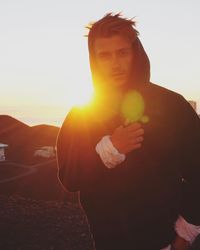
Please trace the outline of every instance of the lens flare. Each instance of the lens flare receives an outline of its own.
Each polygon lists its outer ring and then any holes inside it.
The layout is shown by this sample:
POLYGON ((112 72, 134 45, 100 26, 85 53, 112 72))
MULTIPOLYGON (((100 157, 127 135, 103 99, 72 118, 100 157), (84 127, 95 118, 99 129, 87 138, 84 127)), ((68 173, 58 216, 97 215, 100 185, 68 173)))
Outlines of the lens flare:
POLYGON ((121 110, 122 114, 125 119, 125 125, 127 125, 131 123, 140 121, 140 122, 144 123, 148 123, 149 121, 149 117, 145 115, 144 116, 145 105, 144 100, 142 96, 139 92, 135 91, 132 91, 126 94, 122 103, 121 110))
POLYGON ((141 118, 141 122, 145 124, 149 122, 150 119, 149 118, 147 115, 145 115, 141 118))

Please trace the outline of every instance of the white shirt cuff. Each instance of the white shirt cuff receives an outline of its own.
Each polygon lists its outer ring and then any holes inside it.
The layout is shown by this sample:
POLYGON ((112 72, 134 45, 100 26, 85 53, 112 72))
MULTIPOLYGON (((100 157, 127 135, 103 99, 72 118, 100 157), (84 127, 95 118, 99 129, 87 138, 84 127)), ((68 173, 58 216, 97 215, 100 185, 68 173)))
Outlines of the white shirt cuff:
POLYGON ((195 239, 200 233, 200 226, 197 226, 189 223, 181 216, 179 216, 179 217, 175 224, 175 230, 178 235, 182 238, 189 242, 191 245, 195 239))
POLYGON ((113 168, 115 167, 125 160, 125 154, 122 154, 118 152, 118 151, 113 145, 110 139, 110 136, 108 135, 106 136, 105 136, 100 140, 96 146, 96 151, 99 155, 105 166, 109 168, 113 168))

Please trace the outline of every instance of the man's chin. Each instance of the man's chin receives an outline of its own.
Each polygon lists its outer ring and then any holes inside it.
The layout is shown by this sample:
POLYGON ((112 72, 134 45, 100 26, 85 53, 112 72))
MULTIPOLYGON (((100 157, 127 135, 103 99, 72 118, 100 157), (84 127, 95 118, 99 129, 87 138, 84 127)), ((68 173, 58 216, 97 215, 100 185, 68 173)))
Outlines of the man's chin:
POLYGON ((104 87, 110 89, 122 89, 127 87, 128 86, 128 82, 127 79, 123 78, 113 78, 115 77, 111 78, 104 79, 104 83, 105 83, 104 87))
POLYGON ((126 86, 127 84, 127 80, 125 79, 112 79, 111 84, 112 86, 118 88, 122 88, 126 86))

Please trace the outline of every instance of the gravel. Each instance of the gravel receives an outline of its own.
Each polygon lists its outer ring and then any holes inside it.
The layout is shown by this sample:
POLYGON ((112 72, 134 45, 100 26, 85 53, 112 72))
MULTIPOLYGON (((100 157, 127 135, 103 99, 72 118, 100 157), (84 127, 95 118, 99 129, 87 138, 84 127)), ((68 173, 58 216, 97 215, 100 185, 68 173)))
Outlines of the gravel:
MULTIPOLYGON (((66 202, 54 201, 35 200, 18 196, 10 196, 0 195, 0 249, 3 250, 94 250, 92 238, 87 224, 87 220, 82 210, 78 204, 66 202)), ((190 249, 193 250, 200 250, 200 235, 190 249)))
POLYGON ((8 197, 1 194, 0 199, 0 249, 5 250, 94 250, 92 238, 87 224, 87 220, 83 212, 77 204, 69 203, 65 202, 34 200, 17 196, 12 196, 8 197))

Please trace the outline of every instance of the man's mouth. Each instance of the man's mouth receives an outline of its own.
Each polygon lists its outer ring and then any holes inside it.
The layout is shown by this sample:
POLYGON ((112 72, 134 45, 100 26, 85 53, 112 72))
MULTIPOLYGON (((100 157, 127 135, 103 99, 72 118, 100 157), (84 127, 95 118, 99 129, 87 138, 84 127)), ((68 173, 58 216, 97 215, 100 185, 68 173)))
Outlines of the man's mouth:
POLYGON ((111 76, 115 78, 122 77, 126 76, 125 75, 125 74, 121 72, 119 73, 113 73, 111 76))

